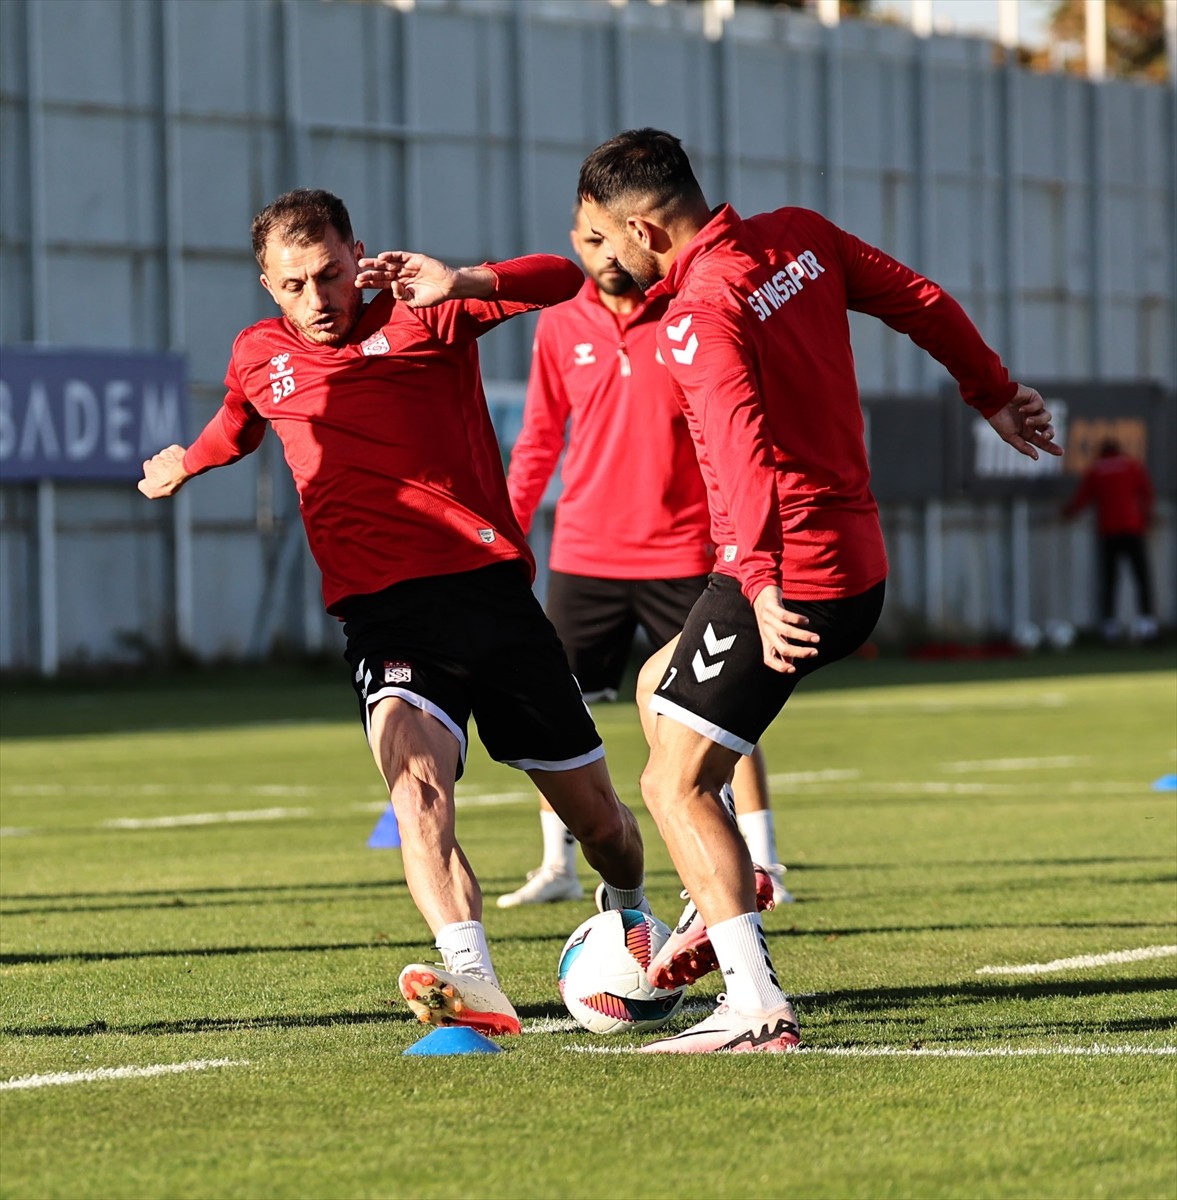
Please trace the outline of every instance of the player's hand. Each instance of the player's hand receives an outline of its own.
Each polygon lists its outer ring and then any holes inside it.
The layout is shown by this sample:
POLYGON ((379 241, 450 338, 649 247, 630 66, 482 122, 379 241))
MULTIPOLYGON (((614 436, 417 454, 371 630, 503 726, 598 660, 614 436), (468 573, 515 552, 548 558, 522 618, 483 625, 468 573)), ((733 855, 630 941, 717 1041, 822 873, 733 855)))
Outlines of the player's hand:
POLYGON ((143 477, 137 484, 138 490, 145 496, 152 499, 172 496, 192 476, 183 469, 184 447, 174 444, 165 448, 149 459, 143 462, 143 477))
POLYGON ((782 593, 779 587, 767 586, 758 593, 753 604, 762 642, 763 660, 768 667, 781 673, 795 673, 794 660, 813 657, 818 653, 817 644, 821 637, 808 629, 808 618, 785 608, 782 603, 782 593))
POLYGON ((355 282, 358 288, 390 289, 396 299, 405 303, 411 308, 428 307, 449 299, 457 298, 461 272, 450 267, 440 261, 418 253, 391 251, 379 253, 375 258, 360 258, 358 262, 359 270, 355 282))
POLYGON ((1017 393, 1004 407, 988 419, 990 424, 1006 442, 1023 454, 1035 460, 1039 458, 1039 449, 1055 456, 1061 456, 1064 450, 1054 442, 1055 430, 1051 423, 1051 413, 1047 411, 1042 397, 1036 390, 1020 384, 1017 393))

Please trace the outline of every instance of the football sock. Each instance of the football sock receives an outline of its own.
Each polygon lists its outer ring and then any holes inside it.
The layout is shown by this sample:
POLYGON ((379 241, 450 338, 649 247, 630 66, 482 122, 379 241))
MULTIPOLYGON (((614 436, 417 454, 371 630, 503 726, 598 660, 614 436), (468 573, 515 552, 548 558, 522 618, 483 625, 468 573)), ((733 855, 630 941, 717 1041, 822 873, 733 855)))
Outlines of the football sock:
POLYGON ((623 908, 634 909, 650 914, 651 910, 644 894, 644 884, 632 889, 617 888, 605 881, 604 885, 610 909, 619 909, 623 908))
POLYGON ((543 853, 542 866, 552 868, 569 875, 576 874, 576 840, 558 815, 545 809, 540 810, 540 820, 543 839, 543 853))
POLYGON ((498 986, 498 980, 492 965, 484 927, 480 921, 464 921, 445 925, 438 931, 435 944, 441 954, 445 969, 454 973, 466 973, 480 975, 498 986))
POLYGON ((708 933, 722 973, 728 1003, 739 1011, 755 1011, 775 1008, 787 1000, 772 965, 758 913, 748 913, 708 926, 708 933))
POLYGON ((737 814, 737 823, 741 834, 748 848, 751 859, 756 864, 767 867, 777 863, 774 821, 772 810, 767 808, 759 811, 737 814))

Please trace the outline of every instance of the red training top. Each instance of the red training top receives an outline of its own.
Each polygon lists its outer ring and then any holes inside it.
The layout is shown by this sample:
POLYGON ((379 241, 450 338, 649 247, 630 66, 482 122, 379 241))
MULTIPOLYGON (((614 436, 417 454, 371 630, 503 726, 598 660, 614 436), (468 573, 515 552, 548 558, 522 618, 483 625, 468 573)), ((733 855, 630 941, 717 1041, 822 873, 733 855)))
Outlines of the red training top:
POLYGON ((345 344, 323 347, 301 336, 283 317, 260 321, 237 336, 227 372, 225 402, 184 455, 185 470, 195 473, 235 461, 259 446, 268 420, 280 438, 299 493, 302 517, 312 553, 322 573, 325 605, 331 613, 348 596, 373 593, 403 580, 472 570, 502 560, 521 559, 533 579, 535 562, 510 508, 500 454, 481 384, 476 338, 511 316, 573 296, 583 276, 573 263, 557 256, 536 255, 490 265, 498 279, 494 300, 446 301, 432 308, 411 309, 384 290, 366 306, 345 344))
POLYGON ((1116 454, 1096 459, 1085 472, 1074 495, 1064 508, 1064 515, 1072 516, 1090 503, 1095 504, 1097 528, 1100 535, 1111 536, 1123 534, 1138 535, 1145 533, 1151 519, 1154 500, 1153 486, 1146 469, 1141 462, 1125 454, 1116 454))
POLYGON ((1017 386, 956 301, 934 283, 810 210, 789 207, 744 220, 725 204, 686 246, 665 278, 648 293, 673 297, 658 330, 658 344, 686 411, 708 490, 718 570, 736 576, 750 602, 767 585, 781 586, 785 597, 813 600, 858 595, 886 577, 887 565, 876 503, 872 495, 847 310, 862 311, 878 317, 939 360, 958 381, 964 400, 989 417, 1014 397, 1017 386))
POLYGON ((657 351, 656 327, 666 307, 665 300, 644 301, 630 314, 616 314, 602 303, 596 283, 588 278, 576 297, 541 314, 537 327, 522 430, 512 452, 507 479, 512 506, 526 533, 565 444, 565 428, 572 419, 562 471, 563 491, 557 503, 550 564, 557 571, 599 578, 630 579, 671 579, 706 574, 713 565, 706 492, 687 425, 657 351))

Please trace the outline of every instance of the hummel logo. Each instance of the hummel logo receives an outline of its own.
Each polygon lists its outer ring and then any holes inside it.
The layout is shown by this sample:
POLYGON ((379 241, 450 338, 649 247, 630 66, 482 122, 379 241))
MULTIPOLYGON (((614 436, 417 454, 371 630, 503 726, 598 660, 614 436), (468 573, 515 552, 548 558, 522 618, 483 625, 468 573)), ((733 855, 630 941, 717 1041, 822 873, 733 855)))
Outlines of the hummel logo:
POLYGON ((710 655, 715 655, 727 650, 733 645, 737 635, 734 634, 724 638, 720 638, 715 634, 712 624, 708 623, 705 629, 703 637, 705 647, 710 655))
MULTIPOLYGON (((692 668, 698 682, 703 682, 718 676, 724 665, 722 658, 713 664, 708 664, 700 650, 696 650, 692 663, 692 668)), ((724 638, 718 638, 710 622, 705 629, 703 637, 704 644, 709 656, 714 656, 730 649, 736 639, 734 634, 724 638)))
MULTIPOLYGON (((672 348, 672 355, 677 362, 688 365, 692 362, 698 347, 698 339, 696 334, 692 333, 682 349, 672 348)), ((667 336, 671 341, 680 342, 685 338, 693 317, 689 313, 677 325, 669 323, 666 327, 667 336)))

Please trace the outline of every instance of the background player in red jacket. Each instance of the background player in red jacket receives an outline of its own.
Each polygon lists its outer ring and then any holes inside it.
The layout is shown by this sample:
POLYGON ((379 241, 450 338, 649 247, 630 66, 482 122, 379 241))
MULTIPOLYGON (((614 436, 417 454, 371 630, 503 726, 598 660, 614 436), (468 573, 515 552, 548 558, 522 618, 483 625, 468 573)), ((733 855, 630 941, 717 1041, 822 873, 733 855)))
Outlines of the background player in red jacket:
POLYGON ((708 490, 717 548, 716 570, 688 621, 651 705, 658 717, 641 789, 692 901, 649 973, 655 982, 690 982, 718 964, 726 992, 714 1014, 684 1033, 647 1045, 652 1052, 783 1051, 799 1043, 797 1018, 777 979, 756 909, 754 870, 719 792, 738 755, 749 753, 804 675, 853 651, 870 635, 881 609, 887 563, 867 460, 847 316, 851 309, 876 315, 937 358, 959 382, 964 399, 982 412, 1005 440, 1030 456, 1061 453, 1040 395, 1015 383, 956 302, 930 281, 809 210, 789 207, 743 220, 728 206, 710 210, 679 140, 657 129, 623 132, 595 150, 583 163, 577 190, 590 222, 649 298, 670 297, 657 337, 692 432, 708 490))
MULTIPOLYGON (((666 300, 647 301, 591 228, 577 203, 570 238, 588 276, 576 297, 541 313, 537 326, 522 430, 513 447, 507 479, 513 510, 526 534, 562 452, 563 489, 556 507, 546 606, 587 703, 616 699, 638 625, 657 649, 677 636, 705 584, 714 559, 705 489, 687 426, 656 348, 655 334, 666 300)), ((791 899, 777 855, 763 756, 758 748, 738 763, 734 781, 737 820, 754 862, 766 868, 775 904, 791 899)), ((578 899, 583 893, 576 871, 576 842, 555 812, 541 799, 542 861, 520 888, 497 898, 500 907, 578 899)))
POLYGON ((601 744, 554 631, 533 596, 534 561, 511 511, 501 460, 481 385, 476 338, 517 313, 569 298, 580 284, 580 272, 567 259, 541 255, 458 270, 419 254, 392 252, 365 259, 341 200, 323 191, 299 190, 282 196, 255 217, 251 234, 263 284, 283 314, 245 329, 234 342, 223 405, 189 449, 173 445, 146 462, 139 489, 150 498, 172 495, 191 477, 252 452, 272 424, 295 479, 310 547, 322 573, 325 604, 342 621, 364 729, 397 817, 407 886, 435 938, 444 966, 411 964, 400 975, 400 992, 421 1021, 466 1024, 493 1034, 519 1033, 518 1015, 498 984, 483 928, 480 886, 455 836, 454 786, 465 758, 468 717, 473 713, 490 756, 525 770, 576 835, 616 905, 643 907, 643 855, 637 823, 612 790, 601 744), (385 289, 365 306, 362 288, 385 289))
POLYGON ((1074 494, 1063 510, 1064 517, 1072 518, 1089 505, 1095 505, 1100 587, 1099 596, 1103 635, 1111 641, 1120 636, 1120 626, 1116 616, 1116 588, 1120 559, 1126 560, 1135 581, 1138 615, 1133 631, 1136 636, 1146 640, 1156 636, 1157 628, 1154 612, 1146 536, 1151 521, 1154 502, 1154 489, 1145 465, 1127 454, 1115 438, 1107 438, 1101 444, 1098 456, 1084 473, 1074 494))

